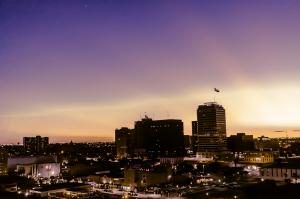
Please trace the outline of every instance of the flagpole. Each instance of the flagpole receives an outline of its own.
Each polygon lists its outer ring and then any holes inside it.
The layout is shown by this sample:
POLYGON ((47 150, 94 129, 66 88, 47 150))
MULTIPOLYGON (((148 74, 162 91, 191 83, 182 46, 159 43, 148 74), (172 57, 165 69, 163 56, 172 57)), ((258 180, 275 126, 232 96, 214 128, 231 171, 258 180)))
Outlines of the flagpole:
POLYGON ((216 88, 214 88, 213 91, 213 101, 215 104, 215 96, 216 88))
POLYGON ((214 87, 213 94, 213 101, 215 104, 215 92, 216 92, 214 87))
POLYGON ((215 98, 215 92, 220 92, 220 90, 216 88, 214 88, 214 103, 216 103, 215 98))

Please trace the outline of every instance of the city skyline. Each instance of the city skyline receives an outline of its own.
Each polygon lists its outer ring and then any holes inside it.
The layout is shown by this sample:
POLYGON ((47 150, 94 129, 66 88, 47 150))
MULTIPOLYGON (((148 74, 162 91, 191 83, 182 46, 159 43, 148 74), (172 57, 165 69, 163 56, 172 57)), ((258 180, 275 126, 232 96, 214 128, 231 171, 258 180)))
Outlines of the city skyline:
POLYGON ((0 1, 0 123, 1 143, 19 143, 23 136, 42 135, 57 138, 57 141, 70 141, 69 137, 79 137, 83 136, 113 138, 115 129, 123 126, 132 128, 132 122, 138 120, 146 113, 154 119, 182 119, 184 123, 184 133, 191 135, 191 123, 195 118, 198 105, 215 100, 226 108, 227 136, 241 132, 256 136, 284 137, 285 133, 273 132, 280 130, 288 130, 289 136, 299 136, 299 132, 292 131, 300 128, 298 117, 300 92, 299 84, 300 62, 298 55, 300 26, 298 22, 300 3, 292 0, 284 4, 279 1, 253 1, 249 2, 231 1, 224 2, 220 1, 153 1, 149 2, 135 1, 124 2, 120 1, 75 1, 70 4, 66 1, 0 1), (220 89, 220 93, 213 92, 215 87, 220 89))

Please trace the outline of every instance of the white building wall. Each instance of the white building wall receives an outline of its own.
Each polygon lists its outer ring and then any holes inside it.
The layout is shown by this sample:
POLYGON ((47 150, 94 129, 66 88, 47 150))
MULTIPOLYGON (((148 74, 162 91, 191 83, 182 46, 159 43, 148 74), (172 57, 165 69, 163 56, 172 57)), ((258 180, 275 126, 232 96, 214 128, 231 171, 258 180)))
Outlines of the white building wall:
POLYGON ((9 157, 7 161, 7 166, 9 171, 13 171, 17 169, 17 165, 37 164, 41 163, 56 162, 57 162, 57 156, 53 155, 54 156, 23 156, 9 157))
POLYGON ((273 180, 278 181, 284 181, 288 179, 289 180, 295 180, 299 178, 300 180, 300 168, 266 168, 262 168, 260 172, 260 178, 265 179, 273 180), (298 176, 298 177, 296 176, 297 174, 298 176))
POLYGON ((24 170, 24 174, 25 176, 38 177, 49 178, 52 176, 57 177, 55 176, 59 176, 60 172, 60 164, 58 163, 45 163, 41 164, 31 164, 21 165, 17 165, 17 171, 19 171, 24 170))

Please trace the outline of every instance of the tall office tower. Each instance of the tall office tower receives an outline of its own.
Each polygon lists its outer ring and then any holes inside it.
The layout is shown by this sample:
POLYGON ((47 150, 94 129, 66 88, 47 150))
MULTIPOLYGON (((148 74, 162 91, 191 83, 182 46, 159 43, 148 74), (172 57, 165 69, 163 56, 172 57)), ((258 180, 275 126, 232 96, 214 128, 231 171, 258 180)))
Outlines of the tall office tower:
POLYGON ((35 136, 37 137, 24 137, 23 140, 23 144, 25 151, 26 152, 38 154, 42 153, 48 145, 49 143, 49 138, 47 137, 35 136))
POLYGON ((7 166, 8 154, 4 148, 2 147, 0 147, 0 176, 8 174, 7 173, 7 166))
POLYGON ((197 111, 197 121, 192 121, 193 148, 194 152, 198 153, 217 152, 221 152, 226 150, 226 126, 225 109, 220 105, 215 102, 210 102, 208 103, 204 103, 203 105, 199 105, 197 111))
POLYGON ((145 115, 145 118, 140 121, 135 121, 135 129, 136 147, 135 152, 140 155, 147 156, 150 158, 163 157, 182 157, 184 154, 184 143, 183 126, 183 122, 180 120, 171 119, 163 120, 153 120, 145 115))
POLYGON ((125 158, 132 155, 133 154, 134 140, 134 131, 135 130, 124 127, 120 128, 122 129, 116 129, 115 132, 115 139, 117 158, 120 159, 125 158))

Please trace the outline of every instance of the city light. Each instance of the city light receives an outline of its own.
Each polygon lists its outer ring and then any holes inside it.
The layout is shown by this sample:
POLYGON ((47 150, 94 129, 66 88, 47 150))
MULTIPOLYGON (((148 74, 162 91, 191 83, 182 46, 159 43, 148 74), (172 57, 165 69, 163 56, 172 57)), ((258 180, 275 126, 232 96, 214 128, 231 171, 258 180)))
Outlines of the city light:
POLYGON ((38 1, 34 0, 18 1, 3 0, 0 4, 0 157, 0 198, 58 198, 62 199, 123 198, 181 199, 204 198, 210 199, 233 198, 297 198, 300 193, 300 77, 300 22, 300 1, 292 0, 287 2, 282 0, 262 1, 151 1, 66 1, 38 1))

